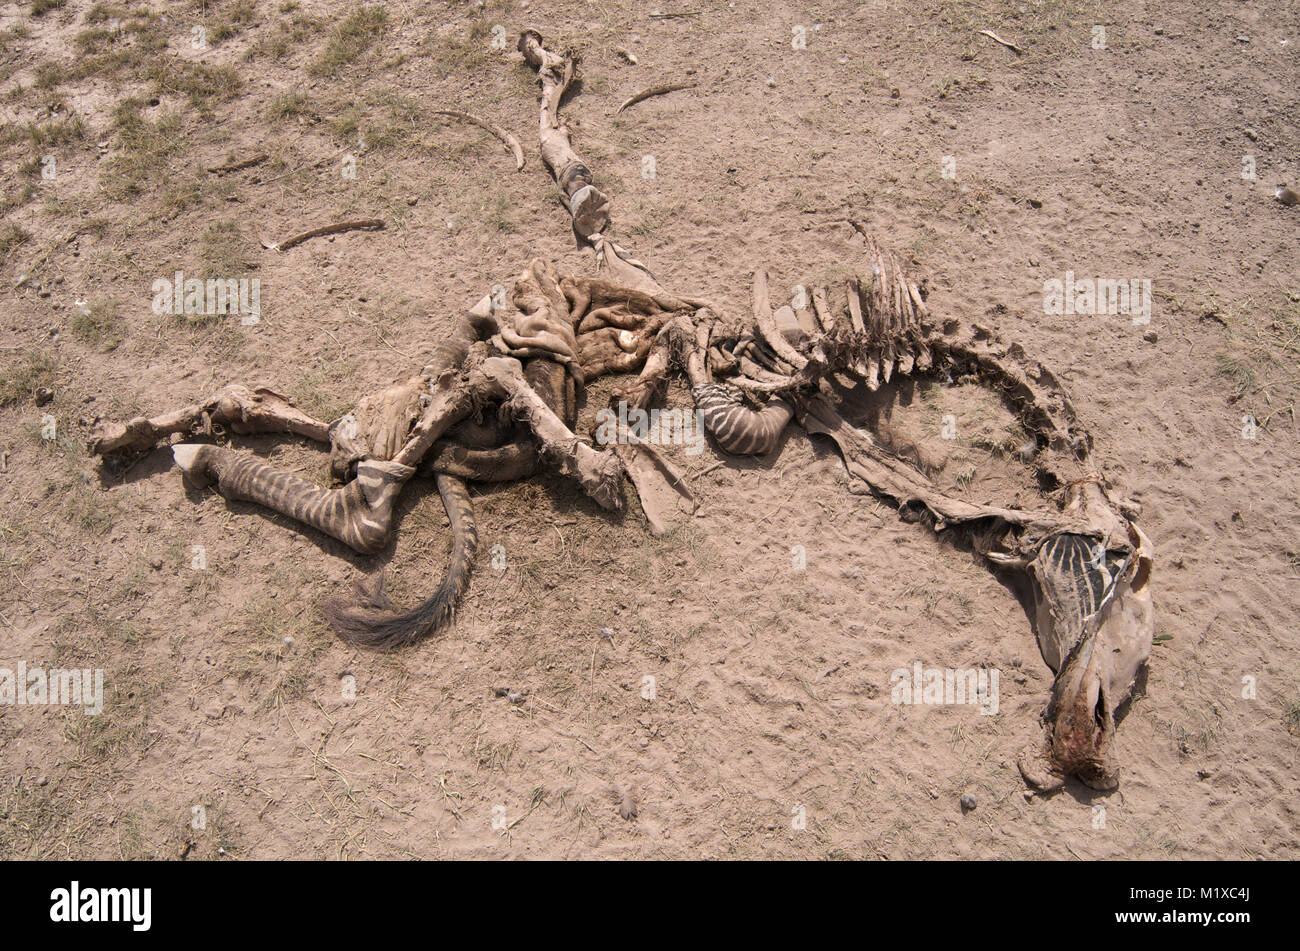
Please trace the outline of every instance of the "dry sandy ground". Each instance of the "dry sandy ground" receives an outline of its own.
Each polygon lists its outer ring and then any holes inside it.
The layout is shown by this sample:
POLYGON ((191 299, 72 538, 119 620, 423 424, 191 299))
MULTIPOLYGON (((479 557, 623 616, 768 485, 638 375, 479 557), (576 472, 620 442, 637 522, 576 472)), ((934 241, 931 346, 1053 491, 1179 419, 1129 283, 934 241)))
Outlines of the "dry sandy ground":
MULTIPOLYGON (((776 4, 665 1, 657 18, 645 3, 384 3, 383 14, 348 2, 38 2, 0 5, 4 173, 0 337, 0 666, 103 668, 105 711, 0 706, 0 855, 32 857, 1188 858, 1300 856, 1297 352, 1300 347, 1300 210, 1274 201, 1274 186, 1300 178, 1300 4, 1272 3, 877 2, 776 4), (397 599, 410 603, 437 584, 450 544, 438 496, 423 482, 406 490, 395 545, 374 559, 252 508, 187 488, 162 450, 120 476, 102 472, 84 450, 93 421, 163 411, 236 381, 272 382, 327 419, 417 366, 446 320, 539 254, 574 272, 589 269, 536 155, 535 81, 513 44, 528 25, 584 52, 585 81, 566 107, 577 145, 614 201, 614 230, 671 288, 746 308, 751 271, 766 265, 779 289, 862 265, 848 216, 866 219, 930 286, 932 311, 990 325, 1063 373, 1112 482, 1144 506, 1142 524, 1157 545, 1158 633, 1145 682, 1117 733, 1121 788, 1027 797, 1014 756, 1034 736, 1051 680, 1019 602, 976 560, 850 487, 834 449, 794 428, 773 458, 676 457, 697 476, 698 516, 656 539, 636 512, 612 520, 557 476, 475 490, 483 548, 456 628, 395 657, 354 652, 331 635, 316 605, 386 564, 397 599), (151 284, 176 272, 261 280, 261 324, 153 314, 151 284), (999 669, 1000 711, 892 705, 889 672, 916 662, 999 669), (1152 281, 1153 320, 1043 314, 1043 282, 1066 274, 1152 281), (384 217, 388 230, 320 238, 278 254, 258 242, 347 217, 384 217), (529 150, 523 173, 486 132, 430 117, 435 108, 465 108, 513 130, 529 150), (632 92, 661 81, 699 84, 613 115, 632 92), (265 163, 222 176, 205 169, 261 152, 265 163), (494 695, 496 686, 530 691, 521 705, 494 695), (985 28, 1022 47, 1019 55, 978 32, 985 28), (619 818, 624 792, 640 814, 619 818)), ((922 436, 956 416, 942 479, 975 500, 1007 502, 1025 475, 986 449, 1015 432, 976 391, 934 388, 897 415, 922 436)), ((323 481, 324 455, 296 440, 234 441, 323 481)), ((584 426, 610 392, 604 380, 589 393, 584 426)))

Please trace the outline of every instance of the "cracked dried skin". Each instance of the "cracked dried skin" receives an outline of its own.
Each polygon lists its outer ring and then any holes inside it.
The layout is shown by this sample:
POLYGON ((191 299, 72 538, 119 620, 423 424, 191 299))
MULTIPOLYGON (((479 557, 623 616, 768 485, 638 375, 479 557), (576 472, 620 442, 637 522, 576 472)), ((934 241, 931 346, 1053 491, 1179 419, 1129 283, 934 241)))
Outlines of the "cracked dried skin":
POLYGON ((351 412, 331 425, 329 433, 332 444, 331 470, 336 479, 345 479, 354 464, 367 457, 392 459, 406 442, 412 427, 421 415, 421 398, 426 392, 427 382, 419 375, 362 398, 351 412))

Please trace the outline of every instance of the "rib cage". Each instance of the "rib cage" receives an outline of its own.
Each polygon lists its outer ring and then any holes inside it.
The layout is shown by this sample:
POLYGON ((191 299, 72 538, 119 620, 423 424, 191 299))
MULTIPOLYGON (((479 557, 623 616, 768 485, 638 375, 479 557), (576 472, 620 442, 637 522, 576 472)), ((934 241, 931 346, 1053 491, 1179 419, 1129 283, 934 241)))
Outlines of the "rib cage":
POLYGON ((728 328, 715 319, 702 335, 708 342, 700 364, 708 370, 691 376, 692 387, 726 382, 729 390, 708 390, 710 418, 726 424, 725 440, 712 425, 709 430, 727 452, 766 453, 778 443, 761 408, 775 397, 798 410, 808 397, 819 393, 833 398, 836 388, 861 384, 873 391, 899 377, 948 381, 970 375, 996 390, 1035 441, 1034 464, 1049 486, 1062 485, 1093 475, 1086 461, 1092 440, 1077 424, 1075 410, 1056 375, 1029 357, 1018 344, 1007 344, 989 330, 948 319, 939 324, 932 319, 919 286, 908 279, 896 257, 882 249, 862 226, 854 223, 867 242, 866 256, 873 272, 868 278, 854 277, 834 287, 813 286, 810 295, 817 330, 811 334, 781 332, 771 310, 765 271, 756 272, 752 320, 728 328), (739 409, 754 401, 759 409, 726 414, 727 402, 739 409))

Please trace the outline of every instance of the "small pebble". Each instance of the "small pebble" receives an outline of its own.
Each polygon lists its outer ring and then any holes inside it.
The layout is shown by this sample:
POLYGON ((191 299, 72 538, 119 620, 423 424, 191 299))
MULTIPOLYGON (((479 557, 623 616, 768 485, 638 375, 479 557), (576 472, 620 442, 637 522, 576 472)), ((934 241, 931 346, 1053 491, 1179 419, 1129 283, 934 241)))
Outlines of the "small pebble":
POLYGON ((970 811, 975 809, 977 805, 977 801, 974 795, 969 793, 965 793, 960 798, 960 804, 963 811, 970 811))

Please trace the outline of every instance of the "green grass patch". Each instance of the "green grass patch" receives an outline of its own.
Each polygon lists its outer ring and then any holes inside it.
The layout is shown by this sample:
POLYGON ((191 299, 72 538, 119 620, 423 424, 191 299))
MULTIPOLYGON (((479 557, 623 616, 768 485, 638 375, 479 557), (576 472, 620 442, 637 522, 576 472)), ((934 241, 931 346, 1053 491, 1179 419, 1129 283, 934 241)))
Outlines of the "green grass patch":
POLYGON ((31 234, 13 222, 7 222, 0 226, 0 261, 7 261, 16 250, 30 241, 31 234))
POLYGON ((0 407, 14 405, 31 397, 38 388, 53 386, 55 367, 54 359, 45 354, 32 349, 15 357, 0 369, 0 407))
POLYGON ((80 306, 74 316, 70 328, 74 337, 87 345, 106 351, 114 350, 120 343, 124 335, 124 330, 116 302, 108 300, 97 300, 80 306))
POLYGON ((309 73, 318 76, 333 76, 344 66, 356 61, 372 48, 387 29, 387 11, 378 6, 363 6, 344 18, 334 30, 321 54, 309 67, 309 73))

